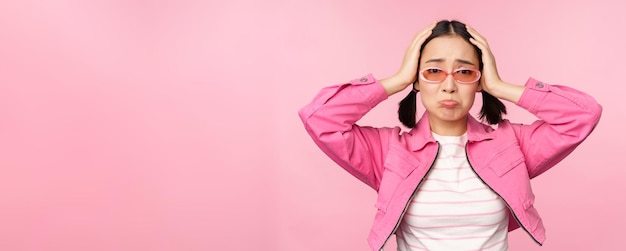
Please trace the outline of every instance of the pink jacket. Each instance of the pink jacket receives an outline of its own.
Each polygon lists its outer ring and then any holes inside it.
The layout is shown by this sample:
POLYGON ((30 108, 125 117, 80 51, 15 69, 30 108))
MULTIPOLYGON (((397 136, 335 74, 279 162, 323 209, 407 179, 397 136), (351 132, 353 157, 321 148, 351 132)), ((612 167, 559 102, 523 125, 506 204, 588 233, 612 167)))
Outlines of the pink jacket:
MULTIPOLYGON (((400 127, 390 128, 377 128, 355 125, 357 121, 379 103, 388 97, 381 84, 371 75, 344 84, 324 88, 311 102, 299 111, 299 115, 312 139, 327 155, 348 172, 377 191, 378 197, 375 205, 378 210, 367 241, 373 250, 381 250, 398 225, 413 195, 430 169, 438 153, 439 146, 432 136, 427 116, 422 116, 414 129, 402 133, 400 127)), ((540 120, 528 125, 515 124, 505 120, 494 129, 469 116, 466 149, 468 160, 479 178, 504 200, 509 208, 509 231, 522 227, 539 246, 545 241, 545 230, 541 219, 533 205, 534 201, 530 180, 552 167, 574 150, 593 130, 600 119, 602 108, 593 98, 582 92, 563 86, 550 85, 530 78, 526 84, 526 88, 517 105, 536 115, 540 120)))

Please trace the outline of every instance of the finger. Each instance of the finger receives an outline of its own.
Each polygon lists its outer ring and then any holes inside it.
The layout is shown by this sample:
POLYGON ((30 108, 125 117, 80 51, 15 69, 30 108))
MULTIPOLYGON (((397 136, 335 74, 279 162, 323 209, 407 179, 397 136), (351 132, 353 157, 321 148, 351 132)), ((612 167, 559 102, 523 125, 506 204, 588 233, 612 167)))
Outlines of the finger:
POLYGON ((433 30, 437 23, 438 22, 434 22, 422 29, 421 34, 421 38, 425 39, 426 38, 431 34, 432 34, 432 30, 433 30))
POLYGON ((488 47, 488 43, 486 39, 476 31, 476 30, 469 26, 466 26, 466 28, 467 30, 474 39, 482 43, 488 47))
POLYGON ((481 35, 474 29, 470 27, 467 27, 467 30, 475 41, 477 41, 482 44, 486 47, 490 47, 489 46, 485 38, 481 35))
POLYGON ((483 49, 484 46, 485 48, 485 44, 479 41, 474 38, 470 38, 469 41, 473 44, 480 48, 481 49, 483 49))
POLYGON ((481 42, 471 37, 469 41, 480 49, 483 53, 484 54, 489 51, 488 46, 481 42))
POLYGON ((476 46, 482 53, 483 62, 487 64, 491 63, 495 64, 495 60, 493 55, 489 47, 472 38, 470 38, 470 42, 476 46))
POLYGON ((416 34, 413 41, 412 46, 421 46, 421 45, 432 33, 432 29, 435 27, 436 23, 437 22, 434 22, 424 28, 416 34))
POLYGON ((481 36, 480 33, 479 34, 477 30, 472 27, 468 25, 464 27, 466 28, 464 29, 467 29, 467 33, 468 32, 474 37, 478 38, 482 38, 482 34, 481 36))
POLYGON ((466 30, 474 37, 478 39, 484 40, 484 37, 479 33, 472 27, 470 26, 466 26, 466 30))
POLYGON ((470 27, 467 28, 468 32, 473 36, 469 39, 470 43, 471 43, 477 46, 483 53, 483 54, 487 54, 490 53, 490 48, 488 44, 485 39, 481 37, 475 30, 470 27))
MULTIPOLYGON (((422 45, 428 37, 432 34, 432 30, 435 26, 437 22, 434 22, 424 28, 416 34, 414 38, 406 52, 405 56, 405 60, 417 59, 419 55, 419 51, 422 45)), ((414 67, 417 67, 417 62, 414 62, 414 67)))

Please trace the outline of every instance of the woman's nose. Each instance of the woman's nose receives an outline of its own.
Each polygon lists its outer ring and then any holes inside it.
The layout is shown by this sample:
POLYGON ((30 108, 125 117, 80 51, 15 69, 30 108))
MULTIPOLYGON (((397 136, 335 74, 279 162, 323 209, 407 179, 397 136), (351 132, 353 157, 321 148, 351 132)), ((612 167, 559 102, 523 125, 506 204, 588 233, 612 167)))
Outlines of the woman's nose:
POLYGON ((442 91, 448 93, 453 93, 457 91, 456 81, 454 79, 450 73, 443 81, 442 84, 442 91))

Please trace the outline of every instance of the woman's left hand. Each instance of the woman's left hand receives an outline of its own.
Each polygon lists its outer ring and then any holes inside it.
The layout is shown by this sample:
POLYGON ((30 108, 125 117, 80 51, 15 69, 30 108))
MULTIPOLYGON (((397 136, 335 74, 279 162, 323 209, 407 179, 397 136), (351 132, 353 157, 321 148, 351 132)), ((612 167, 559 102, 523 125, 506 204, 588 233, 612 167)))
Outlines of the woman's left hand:
POLYGON ((470 42, 475 45, 481 50, 482 54, 483 67, 481 81, 480 83, 483 89, 484 90, 493 95, 492 91, 495 87, 503 82, 498 74, 494 56, 493 55, 485 38, 482 36, 475 30, 472 27, 466 26, 467 30, 473 38, 470 38, 470 42))
POLYGON ((495 59, 485 38, 476 31, 472 27, 466 26, 467 30, 473 38, 470 38, 470 42, 475 45, 481 50, 483 63, 482 76, 480 81, 481 89, 498 98, 501 98, 516 103, 524 89, 523 86, 509 84, 503 81, 498 74, 495 59))

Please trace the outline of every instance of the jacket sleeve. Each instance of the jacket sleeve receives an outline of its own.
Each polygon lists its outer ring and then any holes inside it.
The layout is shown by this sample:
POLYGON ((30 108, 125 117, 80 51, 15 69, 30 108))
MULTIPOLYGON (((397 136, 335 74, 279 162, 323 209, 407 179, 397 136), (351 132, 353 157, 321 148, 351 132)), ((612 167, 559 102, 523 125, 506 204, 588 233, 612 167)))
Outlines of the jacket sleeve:
POLYGON ((380 102, 387 99, 387 94, 381 84, 371 75, 343 84, 327 87, 321 90, 313 100, 313 101, 299 110, 299 115, 308 133, 321 150, 335 162, 351 174, 374 189, 378 190, 383 168, 384 156, 387 152, 389 137, 393 131, 398 134, 400 129, 364 127, 354 124, 380 102))
POLYGON ((518 102, 519 106, 536 115, 540 119, 529 125, 513 125, 519 141, 521 149, 526 157, 526 162, 530 178, 536 177, 558 163, 574 150, 595 128, 601 116, 602 108, 592 97, 580 91, 565 86, 551 85, 530 78, 526 84, 526 89, 518 102))

